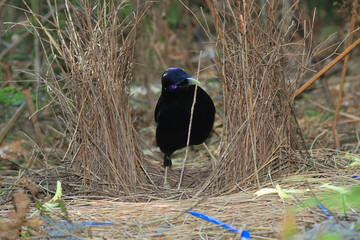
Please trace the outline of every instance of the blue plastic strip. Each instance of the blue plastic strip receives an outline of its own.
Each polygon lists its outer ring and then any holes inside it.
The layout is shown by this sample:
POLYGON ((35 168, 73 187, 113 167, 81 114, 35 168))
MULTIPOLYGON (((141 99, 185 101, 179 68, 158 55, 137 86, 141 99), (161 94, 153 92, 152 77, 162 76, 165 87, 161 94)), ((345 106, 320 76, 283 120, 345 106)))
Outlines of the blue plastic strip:
POLYGON ((79 222, 80 225, 94 226, 99 225, 114 225, 118 223, 110 222, 79 222))
MULTIPOLYGON (((219 220, 212 217, 198 212, 192 211, 188 211, 188 213, 192 214, 192 215, 203 219, 210 222, 214 223, 218 225, 235 233, 239 233, 239 231, 238 229, 219 220)), ((245 230, 241 232, 241 238, 242 240, 246 240, 250 239, 250 235, 249 231, 245 230)))
MULTIPOLYGON (((76 224, 90 226, 106 225, 112 225, 123 224, 125 223, 121 223, 107 222, 75 222, 76 224)), ((59 222, 70 223, 67 221, 59 220, 59 222)))
POLYGON ((243 230, 241 236, 241 240, 247 240, 251 238, 250 234, 248 230, 243 230))
POLYGON ((326 208, 317 201, 315 201, 318 206, 328 218, 332 219, 333 217, 327 210, 326 208))
POLYGON ((165 226, 164 226, 162 230, 157 232, 158 235, 162 234, 162 232, 166 229, 168 228, 165 226))
POLYGON ((204 214, 198 212, 192 211, 187 211, 191 214, 195 216, 203 219, 216 224, 235 233, 237 233, 240 231, 234 227, 230 225, 226 224, 223 222, 219 220, 204 214))

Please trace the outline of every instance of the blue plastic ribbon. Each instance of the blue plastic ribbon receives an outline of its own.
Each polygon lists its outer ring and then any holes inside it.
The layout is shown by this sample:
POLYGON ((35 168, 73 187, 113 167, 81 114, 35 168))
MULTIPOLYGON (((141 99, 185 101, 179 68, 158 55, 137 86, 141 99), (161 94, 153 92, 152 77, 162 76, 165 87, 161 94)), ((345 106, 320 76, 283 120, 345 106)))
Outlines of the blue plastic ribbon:
MULTIPOLYGON (((329 219, 330 217, 330 219, 334 217, 328 212, 326 208, 317 201, 315 201, 318 206, 329 219)), ((355 176, 357 175, 350 177, 357 180, 360 180, 360 176, 355 176)))
POLYGON ((333 217, 327 210, 327 209, 316 200, 315 199, 315 203, 319 205, 318 206, 328 218, 332 219, 333 217))
MULTIPOLYGON (((218 225, 235 233, 239 233, 239 230, 236 228, 230 225, 226 224, 223 222, 210 216, 198 212, 192 211, 188 211, 188 213, 192 214, 192 215, 200 218, 210 222, 214 223, 218 225)), ((243 230, 241 235, 241 239, 244 240, 250 239, 250 234, 247 230, 243 230)))
POLYGON ((157 232, 158 235, 162 234, 162 232, 166 229, 168 228, 165 226, 164 226, 162 230, 157 232))
POLYGON ((250 233, 248 230, 243 230, 241 236, 241 240, 247 240, 251 238, 250 233))
POLYGON ((80 225, 94 226, 99 225, 114 225, 118 223, 110 222, 79 222, 80 225))
POLYGON ((197 212, 193 211, 189 211, 187 212, 195 216, 203 219, 216 224, 235 233, 238 233, 239 231, 238 229, 219 220, 204 214, 197 212))
MULTIPOLYGON (((123 224, 125 223, 121 223, 107 222, 73 222, 79 225, 93 226, 106 225, 112 225, 123 224)), ((59 222, 70 223, 67 221, 59 220, 59 222)))

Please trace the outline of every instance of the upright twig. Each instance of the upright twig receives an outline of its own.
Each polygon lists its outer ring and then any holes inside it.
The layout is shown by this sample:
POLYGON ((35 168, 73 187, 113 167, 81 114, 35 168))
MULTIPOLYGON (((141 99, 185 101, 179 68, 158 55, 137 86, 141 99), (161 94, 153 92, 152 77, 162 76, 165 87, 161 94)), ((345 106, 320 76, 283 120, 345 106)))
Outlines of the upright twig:
POLYGON ((167 1, 163 1, 162 3, 163 5, 163 9, 161 22, 162 26, 162 32, 164 40, 164 60, 167 64, 169 61, 169 36, 168 21, 166 12, 169 6, 167 1))
MULTIPOLYGON (((182 168, 178 186, 177 190, 180 190, 184 173, 185 169, 185 165, 187 158, 190 140, 192 124, 194 109, 196 103, 197 89, 198 85, 196 84, 194 89, 194 93, 193 102, 191 108, 191 113, 189 123, 188 133, 187 138, 187 144, 184 158, 182 164, 182 168)), ((202 51, 200 51, 198 64, 197 77, 196 76, 197 80, 199 78, 201 55, 202 51)))
MULTIPOLYGON (((338 96, 337 100, 335 116, 334 115, 333 129, 334 139, 336 146, 337 149, 340 149, 340 144, 338 136, 338 126, 340 114, 339 115, 343 96, 343 91, 347 69, 348 63, 350 56, 350 54, 349 54, 345 57, 341 75, 340 88, 338 92, 338 96)), ((353 38, 353 34, 355 27, 355 23, 357 15, 357 11, 359 3, 358 0, 353 0, 353 4, 351 21, 350 28, 350 34, 348 40, 348 45, 352 44, 353 38)))
MULTIPOLYGON (((251 84, 248 80, 246 86, 247 86, 248 100, 248 106, 249 104, 248 110, 251 126, 250 135, 252 146, 253 157, 254 165, 254 169, 258 188, 260 188, 260 182, 258 173, 257 160, 257 152, 256 154, 257 149, 256 144, 257 146, 257 139, 256 141, 257 135, 255 125, 254 111, 253 104, 253 95, 252 93, 253 89, 249 86, 253 85, 254 78, 251 78, 251 84)), ((251 15, 248 13, 248 9, 246 5, 246 0, 243 0, 243 9, 244 13, 243 20, 243 27, 242 32, 246 33, 247 29, 247 17, 251 15)), ((245 68, 243 72, 245 76, 249 76, 249 70, 250 72, 248 56, 249 55, 245 54, 245 58, 241 58, 246 61, 243 65, 244 69, 245 68)), ((245 53, 249 52, 248 51, 248 43, 247 36, 248 35, 244 34, 244 41, 245 53)))
MULTIPOLYGON (((40 71, 40 43, 38 34, 34 34, 34 55, 35 53, 34 60, 34 68, 36 75, 35 73, 37 84, 37 88, 38 88, 40 81, 40 79, 38 74, 40 71)), ((39 7, 39 1, 37 0, 32 0, 31 2, 32 12, 37 15, 39 15, 40 8, 39 7)), ((33 24, 35 24, 36 20, 34 18, 33 20, 33 24)), ((34 26, 34 31, 36 31, 36 29, 34 26)))

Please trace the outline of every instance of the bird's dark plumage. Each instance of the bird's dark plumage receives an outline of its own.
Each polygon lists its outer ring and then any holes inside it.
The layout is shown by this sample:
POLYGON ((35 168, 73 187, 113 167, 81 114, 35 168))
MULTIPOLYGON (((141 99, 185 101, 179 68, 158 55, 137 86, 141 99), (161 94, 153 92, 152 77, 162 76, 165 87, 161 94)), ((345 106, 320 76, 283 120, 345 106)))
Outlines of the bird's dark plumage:
MULTIPOLYGON (((162 92, 157 104, 155 111, 155 121, 158 123, 156 131, 156 139, 161 151, 165 154, 164 163, 165 168, 172 165, 171 156, 173 152, 181 148, 186 147, 191 111, 194 96, 195 84, 200 83, 195 79, 191 78, 182 68, 170 68, 162 74, 162 92)), ((197 88, 197 96, 194 111, 189 145, 195 145, 203 143, 208 137, 212 129, 215 115, 215 108, 213 102, 209 96, 199 85, 197 88)))

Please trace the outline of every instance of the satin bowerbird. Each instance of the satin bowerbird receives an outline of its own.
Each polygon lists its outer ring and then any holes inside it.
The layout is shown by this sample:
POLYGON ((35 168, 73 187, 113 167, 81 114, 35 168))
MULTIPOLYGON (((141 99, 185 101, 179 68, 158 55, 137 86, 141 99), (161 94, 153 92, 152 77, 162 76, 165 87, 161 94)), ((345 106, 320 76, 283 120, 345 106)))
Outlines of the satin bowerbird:
MULTIPOLYGON (((172 163, 171 157, 174 152, 179 149, 187 146, 188 131, 189 127, 191 112, 191 108, 193 103, 195 88, 195 84, 199 84, 199 81, 193 78, 181 68, 169 68, 163 73, 161 81, 162 85, 162 89, 161 94, 156 106, 155 113, 155 121, 157 122, 156 137, 156 141, 160 149, 164 154, 164 159, 165 175, 164 186, 167 186, 167 172, 172 163)), ((209 95, 199 86, 197 86, 197 93, 192 122, 189 145, 197 145, 203 143, 208 137, 213 127, 215 115, 215 107, 213 102, 209 95)))

